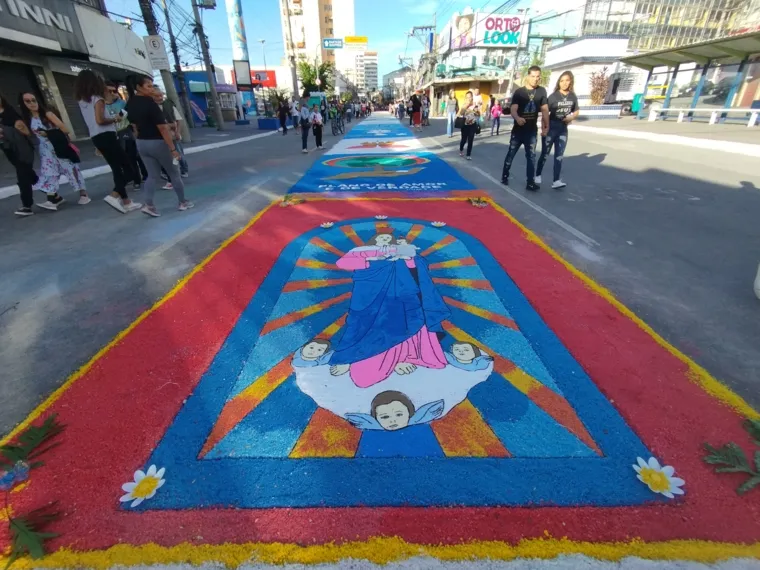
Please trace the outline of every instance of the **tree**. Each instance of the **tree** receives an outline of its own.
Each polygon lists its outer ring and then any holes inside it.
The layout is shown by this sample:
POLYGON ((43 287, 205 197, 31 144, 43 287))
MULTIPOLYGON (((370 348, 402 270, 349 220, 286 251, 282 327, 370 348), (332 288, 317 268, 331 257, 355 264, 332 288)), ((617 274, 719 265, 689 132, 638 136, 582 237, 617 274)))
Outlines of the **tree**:
POLYGON ((543 69, 544 61, 538 52, 534 52, 530 59, 520 67, 520 77, 524 78, 528 75, 528 71, 531 66, 537 66, 541 67, 541 78, 539 84, 549 89, 548 83, 551 75, 551 71, 543 69))
POLYGON ((304 93, 303 96, 308 98, 308 93, 317 91, 328 92, 332 91, 334 87, 334 83, 335 69, 333 63, 325 62, 318 64, 312 64, 304 58, 298 61, 298 75, 303 86, 304 93), (317 79, 321 81, 317 86, 317 79))
POLYGON ((272 109, 276 111, 279 107, 281 103, 289 103, 289 91, 285 89, 277 88, 270 88, 268 91, 268 101, 272 109))
POLYGON ((608 69, 606 66, 599 71, 592 72, 589 79, 591 104, 594 105, 603 105, 609 89, 610 78, 607 74, 608 69))

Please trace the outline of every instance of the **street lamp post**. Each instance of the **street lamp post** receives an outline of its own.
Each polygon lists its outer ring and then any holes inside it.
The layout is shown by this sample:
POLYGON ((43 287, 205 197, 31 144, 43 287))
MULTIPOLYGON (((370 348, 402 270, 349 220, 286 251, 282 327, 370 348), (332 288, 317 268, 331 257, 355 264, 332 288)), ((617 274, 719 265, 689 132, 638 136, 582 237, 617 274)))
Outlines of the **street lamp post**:
POLYGON ((262 45, 262 52, 264 64, 265 71, 267 71, 266 57, 265 52, 265 44, 266 40, 264 39, 260 39, 258 40, 262 45))

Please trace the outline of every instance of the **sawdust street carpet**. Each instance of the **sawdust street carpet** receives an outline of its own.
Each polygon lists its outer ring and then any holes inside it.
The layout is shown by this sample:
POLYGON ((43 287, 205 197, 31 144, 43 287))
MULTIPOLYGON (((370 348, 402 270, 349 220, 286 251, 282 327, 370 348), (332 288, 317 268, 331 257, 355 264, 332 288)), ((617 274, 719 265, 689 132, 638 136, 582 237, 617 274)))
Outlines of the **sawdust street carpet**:
POLYGON ((360 123, 329 152, 321 154, 285 202, 268 207, 81 369, 20 427, 56 413, 66 427, 59 445, 12 500, 20 511, 57 500, 65 515, 51 526, 60 535, 48 543, 52 553, 35 566, 67 567, 164 562, 330 562, 351 556, 381 562, 423 554, 445 559, 547 557, 576 552, 611 561, 628 556, 706 561, 760 554, 760 493, 736 494, 741 475, 718 475, 703 460, 703 443, 753 445, 741 421, 758 413, 657 335, 603 289, 568 264, 387 115, 360 123))

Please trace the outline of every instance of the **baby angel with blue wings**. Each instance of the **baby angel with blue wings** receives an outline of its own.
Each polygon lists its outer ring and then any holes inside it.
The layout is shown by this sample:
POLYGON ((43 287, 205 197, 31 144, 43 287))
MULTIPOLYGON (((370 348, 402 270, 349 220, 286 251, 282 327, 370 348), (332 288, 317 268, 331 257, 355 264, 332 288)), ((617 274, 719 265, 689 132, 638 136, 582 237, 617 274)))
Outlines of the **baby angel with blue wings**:
POLYGON ((486 370, 494 359, 490 356, 482 354, 481 350, 473 344, 468 342, 456 342, 452 344, 450 352, 446 352, 445 356, 449 364, 462 370, 471 371, 486 370))
POLYGON ((328 364, 333 352, 330 341, 324 339, 314 338, 301 347, 293 356, 292 363, 293 367, 314 367, 328 364))
POLYGON ((418 409, 405 394, 397 391, 385 391, 377 395, 371 402, 371 414, 357 413, 346 414, 345 419, 355 427, 364 430, 378 430, 395 431, 410 426, 428 423, 440 417, 444 410, 444 400, 439 400, 425 404, 418 409))

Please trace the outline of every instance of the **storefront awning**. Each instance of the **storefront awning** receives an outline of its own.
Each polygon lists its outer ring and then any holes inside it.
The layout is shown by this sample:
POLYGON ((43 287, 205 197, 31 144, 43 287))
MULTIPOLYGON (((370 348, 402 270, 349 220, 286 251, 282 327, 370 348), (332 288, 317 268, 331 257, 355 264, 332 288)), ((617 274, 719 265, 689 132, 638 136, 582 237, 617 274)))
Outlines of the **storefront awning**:
POLYGON ((694 62, 704 64, 711 60, 723 60, 728 59, 740 61, 746 57, 755 54, 760 54, 760 32, 749 33, 691 44, 669 49, 649 52, 638 55, 622 58, 621 62, 641 68, 650 70, 656 67, 665 66, 672 67, 678 64, 694 62))

